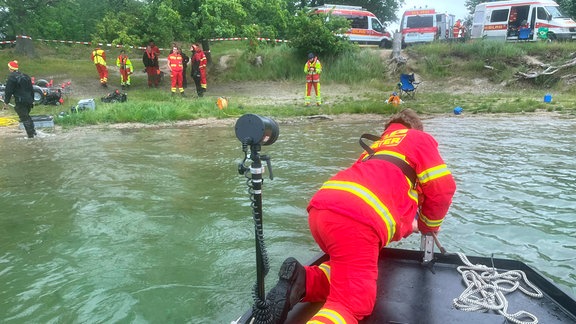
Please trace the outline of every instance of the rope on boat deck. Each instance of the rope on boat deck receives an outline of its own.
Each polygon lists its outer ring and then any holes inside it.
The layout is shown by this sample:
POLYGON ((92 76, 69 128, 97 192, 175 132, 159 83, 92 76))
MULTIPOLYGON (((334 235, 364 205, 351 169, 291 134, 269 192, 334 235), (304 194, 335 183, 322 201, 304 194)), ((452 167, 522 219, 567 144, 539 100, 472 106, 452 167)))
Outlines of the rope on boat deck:
POLYGON ((458 252, 457 254, 465 265, 456 268, 462 275, 464 282, 467 287, 461 295, 453 300, 453 305, 458 309, 470 312, 485 312, 492 310, 497 312, 504 316, 508 321, 518 324, 538 324, 538 318, 533 314, 523 310, 517 312, 513 314, 508 314, 508 301, 504 295, 519 290, 530 297, 537 298, 542 298, 543 294, 537 287, 528 280, 526 274, 520 270, 510 270, 500 274, 494 267, 489 267, 481 264, 473 265, 463 253, 458 252))

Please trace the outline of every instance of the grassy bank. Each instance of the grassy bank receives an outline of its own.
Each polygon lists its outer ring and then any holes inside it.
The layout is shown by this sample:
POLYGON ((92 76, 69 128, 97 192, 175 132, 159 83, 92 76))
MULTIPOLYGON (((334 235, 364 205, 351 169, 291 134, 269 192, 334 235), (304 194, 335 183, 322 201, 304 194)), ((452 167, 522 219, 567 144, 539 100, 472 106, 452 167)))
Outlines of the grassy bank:
MULTIPOLYGON (((570 60, 576 49, 576 43, 534 43, 512 44, 485 42, 457 43, 440 43, 410 47, 404 50, 403 55, 409 59, 405 65, 390 64, 388 53, 372 48, 362 48, 337 58, 331 57, 321 58, 324 68, 322 87, 328 89, 343 85, 353 96, 332 96, 322 108, 303 109, 302 104, 304 58, 299 57, 286 45, 262 45, 252 52, 244 42, 215 42, 211 46, 212 63, 209 67, 209 96, 199 99, 194 97, 190 87, 185 98, 173 98, 168 91, 168 79, 161 90, 147 88, 145 75, 134 75, 127 103, 115 104, 100 103, 99 98, 104 95, 104 90, 97 87, 95 69, 89 59, 91 48, 84 45, 48 44, 37 43, 36 49, 39 54, 37 58, 18 57, 11 49, 0 50, 0 63, 4 64, 15 58, 19 59, 22 71, 38 78, 54 79, 55 83, 71 79, 74 89, 79 90, 65 96, 64 106, 36 106, 34 114, 58 115, 69 110, 78 100, 90 97, 97 99, 97 109, 55 119, 57 123, 67 127, 104 123, 136 122, 153 123, 212 117, 219 118, 236 117, 248 112, 275 117, 286 117, 318 114, 365 113, 389 114, 398 109, 382 103, 395 88, 400 73, 416 73, 422 82, 414 99, 406 99, 402 107, 410 107, 422 113, 451 113, 455 106, 463 107, 466 113, 516 113, 543 110, 575 115, 576 97, 572 92, 571 76, 576 74, 576 68, 569 66, 554 74, 531 79, 518 78, 517 73, 543 69, 526 63, 525 57, 532 57, 551 65, 559 66, 570 60), (214 102, 220 94, 210 89, 227 88, 231 84, 250 84, 255 82, 264 82, 282 87, 294 87, 297 92, 293 100, 263 104, 254 98, 259 91, 234 93, 227 109, 219 110, 214 102), (543 97, 547 93, 553 94, 553 103, 543 103, 543 97), (262 59, 262 67, 254 64, 259 55, 262 59)), ((143 70, 140 50, 134 50, 129 53, 137 72, 143 70)), ((119 49, 108 49, 108 65, 113 66, 119 49)), ((111 70, 109 77, 112 83, 117 83, 118 73, 111 70)), ((4 81, 9 71, 0 69, 0 79, 4 81)), ((265 92, 271 89, 260 89, 265 92)))

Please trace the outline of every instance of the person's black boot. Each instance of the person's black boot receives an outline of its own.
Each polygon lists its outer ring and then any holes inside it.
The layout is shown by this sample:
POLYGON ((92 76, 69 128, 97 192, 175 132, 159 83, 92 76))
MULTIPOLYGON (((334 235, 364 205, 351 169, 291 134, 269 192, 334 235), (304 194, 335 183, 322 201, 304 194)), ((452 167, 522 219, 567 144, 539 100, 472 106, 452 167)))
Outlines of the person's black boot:
POLYGON ((29 119, 25 120, 22 122, 26 132, 28 138, 34 138, 36 134, 36 133, 33 121, 30 117, 29 119))
POLYGON ((268 293, 266 297, 266 301, 269 305, 274 319, 272 323, 281 324, 285 322, 288 312, 305 296, 306 284, 306 272, 304 267, 293 257, 288 257, 283 263, 279 271, 279 282, 268 293))

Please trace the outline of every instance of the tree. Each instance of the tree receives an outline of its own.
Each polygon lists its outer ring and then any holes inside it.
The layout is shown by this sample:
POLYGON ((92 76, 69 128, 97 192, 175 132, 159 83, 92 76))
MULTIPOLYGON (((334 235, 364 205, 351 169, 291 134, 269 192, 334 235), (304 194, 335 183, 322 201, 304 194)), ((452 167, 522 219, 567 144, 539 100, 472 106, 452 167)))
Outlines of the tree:
MULTIPOLYGON (((17 0, 0 0, 0 8, 2 8, 2 21, 4 22, 6 30, 5 34, 13 36, 22 35, 33 36, 35 31, 34 30, 30 30, 28 22, 33 20, 32 16, 37 12, 43 9, 51 7, 58 4, 59 0, 29 0, 25 1, 17 0)), ((36 56, 32 40, 28 38, 21 38, 17 40, 15 51, 17 53, 33 57, 36 56)))
POLYGON ((489 0, 466 0, 465 2, 465 6, 468 10, 471 15, 473 15, 476 6, 481 3, 488 1, 489 0))
POLYGON ((138 46, 144 43, 141 33, 138 32, 140 26, 137 17, 133 15, 130 15, 126 12, 108 12, 101 22, 97 24, 95 33, 93 39, 94 42, 110 42, 115 45, 138 46))
POLYGON ((561 7, 564 13, 571 17, 576 17, 576 1, 574 0, 560 0, 562 1, 558 1, 558 3, 561 7))
POLYGON ((328 56, 336 56, 352 48, 352 44, 345 37, 337 36, 342 34, 350 27, 350 23, 343 17, 339 17, 331 16, 330 19, 326 19, 327 14, 316 14, 310 13, 306 10, 302 10, 297 13, 290 27, 290 46, 296 48, 300 55, 305 56, 307 53, 312 52, 318 55, 328 56))

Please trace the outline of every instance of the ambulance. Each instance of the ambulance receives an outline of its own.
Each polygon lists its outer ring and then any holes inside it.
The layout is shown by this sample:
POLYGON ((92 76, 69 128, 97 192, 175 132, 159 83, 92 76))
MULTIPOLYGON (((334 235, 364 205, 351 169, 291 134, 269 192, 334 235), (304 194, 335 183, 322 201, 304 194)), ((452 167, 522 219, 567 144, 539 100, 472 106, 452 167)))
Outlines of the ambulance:
POLYGON ((539 38, 553 40, 571 40, 576 39, 576 22, 561 11, 559 6, 556 2, 548 0, 514 0, 510 1, 502 1, 482 3, 477 5, 475 9, 471 33, 470 36, 474 39, 488 39, 504 41, 535 40, 539 38))
POLYGON ((350 21, 351 27, 345 34, 352 42, 362 45, 377 45, 382 48, 391 48, 393 38, 390 33, 385 30, 384 26, 374 14, 358 6, 338 5, 326 4, 322 6, 313 8, 315 13, 321 13, 334 16, 339 16, 345 18, 350 21))
POLYGON ((429 43, 438 40, 454 39, 452 29, 455 23, 455 15, 444 13, 438 13, 435 9, 431 8, 418 9, 414 8, 404 12, 400 25, 400 29, 402 36, 402 46, 405 47, 407 45, 421 43, 429 43))

